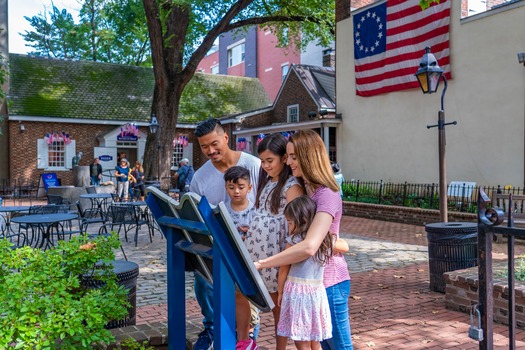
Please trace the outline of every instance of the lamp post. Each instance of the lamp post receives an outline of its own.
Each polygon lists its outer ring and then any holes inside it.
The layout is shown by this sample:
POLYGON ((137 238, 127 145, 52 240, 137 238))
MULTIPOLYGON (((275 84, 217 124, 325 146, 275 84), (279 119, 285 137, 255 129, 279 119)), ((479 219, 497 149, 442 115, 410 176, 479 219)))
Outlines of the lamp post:
POLYGON ((159 189, 161 188, 160 169, 161 160, 160 155, 161 144, 160 143, 160 136, 157 135, 157 132, 160 131, 160 126, 154 113, 152 116, 150 122, 149 127, 151 134, 155 134, 157 138, 157 155, 158 161, 157 178, 159 182, 159 189))
POLYGON ((438 142, 439 164, 439 200, 440 222, 448 222, 447 193, 446 168, 445 147, 446 143, 445 132, 445 126, 450 124, 457 125, 456 121, 445 123, 444 98, 447 87, 447 80, 443 74, 443 70, 439 66, 435 57, 430 51, 430 47, 426 47, 425 52, 419 65, 419 68, 415 75, 424 94, 436 93, 441 79, 442 78, 444 82, 444 86, 441 97, 441 109, 438 113, 438 124, 434 125, 427 125, 428 129, 438 126, 438 142))

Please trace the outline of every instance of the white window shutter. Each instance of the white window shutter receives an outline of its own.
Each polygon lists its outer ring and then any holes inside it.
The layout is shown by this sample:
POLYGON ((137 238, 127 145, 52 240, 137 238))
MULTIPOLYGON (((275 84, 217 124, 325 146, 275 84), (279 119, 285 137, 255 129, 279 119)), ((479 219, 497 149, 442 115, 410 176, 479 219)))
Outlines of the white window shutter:
POLYGON ((67 145, 65 145, 65 164, 67 169, 72 169, 72 159, 76 154, 76 142, 75 140, 71 140, 71 141, 72 142, 67 145))
POLYGON ((37 168, 40 169, 46 169, 48 166, 48 146, 45 140, 46 139, 38 139, 37 142, 37 168))
POLYGON ((191 166, 193 166, 193 143, 188 143, 188 145, 187 146, 183 148, 183 157, 188 159, 191 166))

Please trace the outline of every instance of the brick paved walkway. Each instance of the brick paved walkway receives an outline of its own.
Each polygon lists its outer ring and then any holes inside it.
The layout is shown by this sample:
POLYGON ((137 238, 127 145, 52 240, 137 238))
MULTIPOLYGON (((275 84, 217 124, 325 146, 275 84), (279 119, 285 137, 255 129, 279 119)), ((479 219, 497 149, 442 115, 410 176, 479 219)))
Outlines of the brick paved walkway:
MULTIPOLYGON (((354 349, 478 349, 478 343, 467 336, 470 320, 468 315, 445 309, 444 294, 430 291, 429 286, 427 243, 424 227, 344 216, 342 223, 342 236, 349 242, 350 250, 347 259, 352 278, 352 289, 349 301, 354 349)), ((136 255, 145 249, 154 256, 150 258, 150 264, 143 268, 140 263, 143 282, 150 285, 147 293, 152 300, 162 300, 165 296, 164 267, 165 253, 160 251, 164 241, 156 235, 153 246, 148 247, 148 243, 134 251, 132 247, 125 246, 128 255, 136 255)), ((137 323, 167 322, 165 302, 151 303, 141 298, 137 312, 137 323)), ((195 340, 201 326, 200 310, 192 294, 191 276, 189 274, 186 288, 188 292, 187 306, 187 333, 189 338, 195 340)), ((262 315, 261 333, 257 343, 261 349, 274 349, 273 320, 269 313, 262 315)), ((496 324, 494 330, 495 349, 508 349, 507 328, 496 324)), ((505 246, 501 244, 494 244, 494 259, 505 259, 505 246)), ((517 348, 525 348, 525 331, 517 330, 517 348)), ((521 254, 525 251, 524 246, 519 246, 516 254, 521 254)), ((287 349, 296 349, 290 341, 287 349)))

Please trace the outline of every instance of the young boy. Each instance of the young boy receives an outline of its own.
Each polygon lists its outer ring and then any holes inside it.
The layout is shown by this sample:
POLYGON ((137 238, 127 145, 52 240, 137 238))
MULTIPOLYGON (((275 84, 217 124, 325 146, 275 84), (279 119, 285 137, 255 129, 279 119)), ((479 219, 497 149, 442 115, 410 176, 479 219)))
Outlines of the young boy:
MULTIPOLYGON (((250 173, 248 169, 241 166, 233 166, 227 170, 224 174, 225 185, 227 194, 231 200, 225 203, 229 213, 233 220, 242 239, 244 240, 255 210, 254 204, 248 198, 248 194, 252 188, 250 177, 250 173)), ((253 340, 257 337, 259 329, 259 311, 254 305, 250 303, 251 309, 250 332, 250 336, 253 340)))
POLYGON ((227 194, 230 199, 227 203, 225 203, 229 213, 233 220, 242 239, 244 240, 253 215, 255 211, 254 205, 248 198, 248 194, 252 188, 249 170, 241 166, 233 166, 227 170, 224 174, 225 185, 227 194))

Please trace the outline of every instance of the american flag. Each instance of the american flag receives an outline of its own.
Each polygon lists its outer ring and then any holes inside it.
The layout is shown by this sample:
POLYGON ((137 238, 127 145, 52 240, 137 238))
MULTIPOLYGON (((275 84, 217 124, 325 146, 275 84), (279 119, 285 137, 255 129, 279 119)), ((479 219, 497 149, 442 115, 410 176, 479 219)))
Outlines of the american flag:
POLYGON ((426 46, 430 46, 440 66, 444 70, 446 77, 450 79, 449 40, 450 0, 443 0, 422 11, 418 0, 388 0, 377 5, 357 10, 353 14, 355 71, 356 81, 356 93, 360 96, 370 96, 395 91, 419 87, 415 74, 426 46))

